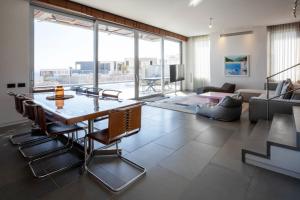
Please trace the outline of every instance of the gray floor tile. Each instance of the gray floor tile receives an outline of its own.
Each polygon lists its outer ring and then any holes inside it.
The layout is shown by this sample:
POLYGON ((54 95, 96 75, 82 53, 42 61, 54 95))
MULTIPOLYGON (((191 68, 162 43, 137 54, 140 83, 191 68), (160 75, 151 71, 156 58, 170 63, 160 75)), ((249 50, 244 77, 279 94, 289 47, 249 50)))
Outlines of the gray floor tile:
POLYGON ((154 143, 170 148, 175 150, 180 148, 186 144, 187 143, 196 138, 200 133, 200 132, 195 130, 186 128, 184 127, 180 127, 168 134, 154 141, 154 143))
POLYGON ((295 200, 300 198, 300 181, 296 179, 280 174, 262 169, 261 168, 257 174, 256 174, 251 182, 248 192, 247 196, 247 200, 264 200, 268 199, 277 200, 295 200))
POLYGON ((88 175, 82 175, 77 181, 60 188, 51 193, 45 195, 38 199, 43 200, 50 200, 54 199, 59 200, 71 199, 76 200, 83 200, 81 199, 89 200, 100 199, 107 200, 111 198, 112 194, 107 191, 102 184, 101 184, 88 175))
POLYGON ((225 127, 214 126, 212 126, 208 128, 202 131, 202 132, 196 139, 197 141, 219 147, 223 146, 225 143, 233 133, 233 130, 224 128, 225 127))
POLYGON ((188 180, 182 177, 177 175, 170 171, 166 169, 156 166, 147 172, 147 175, 131 187, 126 191, 117 196, 113 198, 116 199, 126 200, 124 199, 133 200, 141 200, 139 199, 148 200, 177 200, 180 195, 184 189, 188 184, 188 180))
POLYGON ((141 131, 134 135, 122 139, 122 141, 120 145, 120 147, 124 149, 128 152, 132 152, 157 139, 161 137, 166 134, 166 133, 162 131, 159 127, 154 127, 153 125, 153 127, 146 129, 144 126, 141 131))
POLYGON ((161 161, 170 155, 174 151, 170 149, 154 143, 151 143, 137 150, 132 153, 125 155, 125 157, 132 161, 136 162, 141 165, 147 169, 149 169, 160 163, 161 161))
POLYGON ((39 199, 39 197, 50 192, 54 191, 58 188, 56 184, 49 178, 41 179, 34 179, 33 177, 29 176, 22 179, 20 179, 14 182, 7 184, 6 185, 1 187, 0 190, 1 199, 29 199, 27 200, 34 199, 39 199))
POLYGON ((210 160, 218 150, 216 147, 194 141, 192 141, 174 153, 166 159, 162 161, 160 165, 190 180, 191 180, 201 173, 202 169, 208 164, 210 160))
POLYGON ((244 164, 241 159, 241 150, 242 146, 243 146, 241 141, 233 139, 229 139, 226 143, 215 155, 210 162, 224 167, 235 171, 246 176, 252 177, 256 171, 257 169, 256 167, 249 165, 244 164))
POLYGON ((198 176, 194 178, 186 188, 180 199, 198 200, 200 199, 207 200, 241 200, 245 199, 245 194, 247 190, 249 183, 250 179, 246 178, 235 172, 224 168, 210 164, 205 167, 202 173, 198 176))

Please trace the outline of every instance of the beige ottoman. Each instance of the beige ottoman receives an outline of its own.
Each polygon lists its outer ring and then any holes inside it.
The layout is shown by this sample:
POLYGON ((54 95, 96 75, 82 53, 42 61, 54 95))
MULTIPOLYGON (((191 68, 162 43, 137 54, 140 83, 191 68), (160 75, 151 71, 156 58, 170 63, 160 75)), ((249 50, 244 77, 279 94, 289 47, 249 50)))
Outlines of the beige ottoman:
POLYGON ((238 89, 240 90, 236 90, 235 93, 239 93, 243 98, 244 103, 245 102, 248 102, 251 97, 257 97, 266 92, 265 90, 251 89, 238 89))

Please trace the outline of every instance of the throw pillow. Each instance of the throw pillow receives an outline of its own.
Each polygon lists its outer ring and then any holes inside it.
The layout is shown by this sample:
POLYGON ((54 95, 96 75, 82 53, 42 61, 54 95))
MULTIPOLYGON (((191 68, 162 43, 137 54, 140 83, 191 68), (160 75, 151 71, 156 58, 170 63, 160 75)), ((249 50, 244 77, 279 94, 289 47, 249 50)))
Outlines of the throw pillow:
POLYGON ((284 84, 285 84, 285 80, 281 81, 277 84, 277 85, 275 93, 275 96, 279 96, 280 95, 284 84))
POLYGON ((282 96, 279 98, 284 99, 290 99, 293 93, 289 91, 292 91, 294 88, 292 83, 290 79, 287 79, 285 82, 285 83, 282 88, 281 93, 282 96))

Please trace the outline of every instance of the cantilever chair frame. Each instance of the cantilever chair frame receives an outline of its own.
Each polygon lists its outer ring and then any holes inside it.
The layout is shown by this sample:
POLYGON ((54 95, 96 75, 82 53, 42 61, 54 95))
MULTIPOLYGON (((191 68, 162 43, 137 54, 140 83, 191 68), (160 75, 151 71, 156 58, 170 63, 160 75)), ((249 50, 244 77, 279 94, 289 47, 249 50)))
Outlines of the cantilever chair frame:
POLYGON ((36 108, 37 115, 38 119, 38 122, 42 131, 47 135, 50 137, 54 135, 56 136, 62 134, 67 134, 68 136, 68 140, 67 144, 60 148, 58 148, 49 152, 45 155, 41 157, 31 160, 28 164, 35 178, 43 178, 48 176, 54 174, 61 172, 74 167, 81 165, 83 163, 77 163, 68 165, 59 169, 46 173, 43 175, 38 175, 35 171, 33 165, 34 163, 39 161, 40 160, 58 155, 65 153, 69 151, 73 148, 74 138, 74 132, 79 130, 83 130, 86 136, 87 132, 84 128, 78 126, 78 129, 71 130, 65 131, 58 133, 49 133, 47 130, 47 125, 49 125, 50 124, 46 124, 45 115, 44 109, 40 106, 38 105, 36 108), (71 136, 71 143, 69 143, 70 139, 70 132, 72 132, 71 136))
POLYGON ((109 114, 109 128, 105 130, 107 130, 108 137, 108 141, 102 143, 109 146, 116 145, 116 149, 103 149, 106 147, 96 150, 92 149, 94 145, 91 145, 88 150, 88 143, 91 144, 91 139, 95 140, 101 143, 103 142, 93 138, 93 134, 97 134, 97 132, 86 135, 84 142, 84 146, 85 160, 83 168, 84 172, 86 171, 103 184, 106 188, 112 192, 119 192, 126 188, 135 182, 139 179, 146 174, 146 169, 143 167, 133 162, 122 156, 122 150, 118 148, 118 144, 122 138, 135 133, 139 132, 141 125, 141 119, 140 115, 141 111, 141 105, 135 105, 137 106, 132 106, 120 109, 113 110, 109 114), (115 156, 130 165, 137 169, 140 173, 124 184, 117 188, 112 186, 103 179, 95 174, 92 170, 88 168, 88 164, 93 156, 115 156), (131 109, 138 109, 139 114, 139 118, 137 123, 135 122, 131 123, 132 118, 131 109), (114 116, 119 114, 123 115, 123 119, 116 121, 112 121, 112 118, 117 119, 119 118, 114 116))

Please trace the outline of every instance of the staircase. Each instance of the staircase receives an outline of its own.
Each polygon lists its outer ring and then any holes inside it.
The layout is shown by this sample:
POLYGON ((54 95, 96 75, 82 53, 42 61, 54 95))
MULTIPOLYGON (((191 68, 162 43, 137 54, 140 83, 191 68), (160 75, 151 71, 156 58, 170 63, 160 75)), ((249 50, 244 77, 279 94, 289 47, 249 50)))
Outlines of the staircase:
POLYGON ((293 107, 293 115, 283 114, 275 114, 272 121, 264 120, 259 120, 253 130, 249 139, 244 145, 242 149, 242 160, 243 162, 270 170, 300 179, 300 107, 296 106, 298 107, 293 107))

